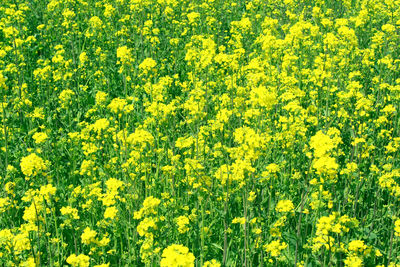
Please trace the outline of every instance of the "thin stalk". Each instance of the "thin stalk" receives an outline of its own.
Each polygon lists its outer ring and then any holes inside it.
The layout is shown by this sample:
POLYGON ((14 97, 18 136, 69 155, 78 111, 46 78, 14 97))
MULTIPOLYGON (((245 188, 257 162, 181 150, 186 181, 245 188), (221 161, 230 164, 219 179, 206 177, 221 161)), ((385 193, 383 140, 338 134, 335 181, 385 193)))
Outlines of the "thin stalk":
POLYGON ((229 177, 228 175, 227 188, 227 192, 225 200, 224 209, 224 242, 223 261, 223 265, 226 266, 227 254, 228 249, 227 230, 228 226, 227 221, 228 210, 229 192, 229 177))
POLYGON ((61 240, 60 238, 58 230, 56 217, 55 213, 55 209, 52 209, 52 213, 55 227, 56 237, 56 238, 60 240, 61 241, 57 243, 57 255, 60 256, 61 256, 61 261, 59 257, 59 262, 58 262, 61 266, 61 262, 63 258, 63 252, 64 251, 60 250, 60 242, 63 240, 61 236, 61 240))
POLYGON ((389 250, 388 257, 387 267, 390 263, 392 255, 393 241, 393 236, 394 232, 392 229, 391 233, 390 240, 389 250))
POLYGON ((245 222, 243 226, 244 236, 244 266, 247 267, 247 216, 246 199, 247 191, 245 186, 245 192, 243 194, 243 202, 244 212, 245 222))
POLYGON ((4 171, 5 171, 4 178, 7 174, 8 158, 8 134, 6 125, 6 121, 5 110, 4 103, 2 102, 1 101, 2 105, 2 109, 3 125, 3 129, 5 141, 5 160, 4 171))
POLYGON ((301 235, 300 233, 301 229, 301 225, 303 210, 305 202, 306 199, 308 194, 308 190, 309 188, 307 187, 306 191, 302 196, 301 204, 300 209, 300 213, 298 222, 297 227, 297 235, 295 253, 295 257, 294 266, 297 266, 298 257, 298 253, 299 241, 301 239, 301 235))
POLYGON ((41 266, 40 255, 40 229, 39 216, 36 204, 35 204, 34 200, 32 200, 32 204, 34 205, 36 215, 37 225, 37 240, 38 244, 37 259, 36 258, 34 259, 35 263, 37 266, 41 266))

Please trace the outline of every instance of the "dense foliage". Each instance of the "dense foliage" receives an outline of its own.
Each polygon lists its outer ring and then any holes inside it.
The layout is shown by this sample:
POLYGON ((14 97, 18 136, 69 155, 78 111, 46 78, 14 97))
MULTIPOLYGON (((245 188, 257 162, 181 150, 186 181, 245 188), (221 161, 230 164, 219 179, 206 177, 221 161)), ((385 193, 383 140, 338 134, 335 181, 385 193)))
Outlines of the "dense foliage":
POLYGON ((212 0, 2 0, 0 4, 0 265, 5 266, 267 266, 400 266, 400 126, 400 0, 248 0, 244 1, 212 0))

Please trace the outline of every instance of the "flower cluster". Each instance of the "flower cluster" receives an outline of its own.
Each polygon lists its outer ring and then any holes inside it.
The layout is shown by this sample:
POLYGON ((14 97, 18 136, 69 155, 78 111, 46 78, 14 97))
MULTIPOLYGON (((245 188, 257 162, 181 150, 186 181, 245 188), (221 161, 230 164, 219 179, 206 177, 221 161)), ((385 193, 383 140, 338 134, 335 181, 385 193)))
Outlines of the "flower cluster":
POLYGON ((316 266, 396 266, 400 264, 400 156, 400 52, 400 0, 326 0, 310 1, 292 0, 200 1, 178 0, 49 0, 45 1, 1 0, 0 11, 0 266, 316 266))

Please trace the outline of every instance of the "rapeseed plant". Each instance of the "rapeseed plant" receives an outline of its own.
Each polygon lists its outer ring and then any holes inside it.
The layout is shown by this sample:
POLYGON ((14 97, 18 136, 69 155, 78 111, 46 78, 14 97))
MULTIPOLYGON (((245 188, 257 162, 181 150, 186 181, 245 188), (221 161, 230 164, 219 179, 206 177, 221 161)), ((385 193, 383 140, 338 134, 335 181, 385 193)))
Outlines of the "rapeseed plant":
POLYGON ((339 1, 258 1, 118 0, 114 1, 3 0, 0 9, 0 265, 9 266, 270 266, 396 266, 400 264, 399 251, 400 222, 399 218, 400 174, 399 160, 400 56, 398 49, 400 18, 400 1, 379 0, 339 1))

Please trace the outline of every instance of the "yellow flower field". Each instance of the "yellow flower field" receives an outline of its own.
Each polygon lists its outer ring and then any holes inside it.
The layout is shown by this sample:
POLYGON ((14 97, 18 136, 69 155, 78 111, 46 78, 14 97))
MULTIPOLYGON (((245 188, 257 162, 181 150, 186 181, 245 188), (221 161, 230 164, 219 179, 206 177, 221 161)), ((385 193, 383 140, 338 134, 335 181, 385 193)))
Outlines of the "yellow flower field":
POLYGON ((194 0, 2 0, 0 4, 0 266, 71 266, 75 267, 140 266, 186 267, 255 266, 400 266, 400 0, 194 0))

